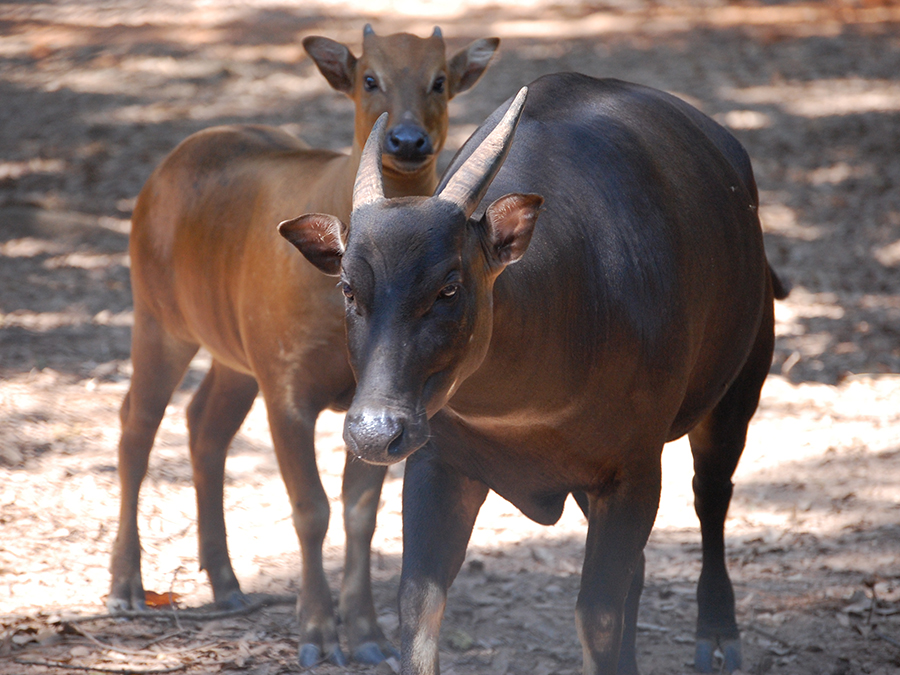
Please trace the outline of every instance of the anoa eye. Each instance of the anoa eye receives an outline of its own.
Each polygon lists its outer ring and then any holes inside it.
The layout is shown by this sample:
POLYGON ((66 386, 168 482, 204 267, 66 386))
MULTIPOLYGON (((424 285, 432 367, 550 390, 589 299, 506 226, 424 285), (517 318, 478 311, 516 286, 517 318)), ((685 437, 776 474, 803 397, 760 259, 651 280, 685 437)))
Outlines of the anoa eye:
POLYGON ((438 295, 438 299, 450 299, 455 297, 458 295, 460 288, 459 284, 455 283, 451 283, 453 284, 448 284, 441 289, 438 295))
POLYGON ((378 89, 378 83, 374 76, 370 75, 366 75, 364 78, 364 89, 368 92, 372 92, 378 89))
POLYGON ((438 76, 434 81, 432 87, 432 91, 436 93, 443 93, 445 89, 446 80, 445 76, 438 76))
POLYGON ((344 296, 348 301, 353 301, 354 297, 353 288, 347 283, 345 282, 341 284, 341 289, 344 296))

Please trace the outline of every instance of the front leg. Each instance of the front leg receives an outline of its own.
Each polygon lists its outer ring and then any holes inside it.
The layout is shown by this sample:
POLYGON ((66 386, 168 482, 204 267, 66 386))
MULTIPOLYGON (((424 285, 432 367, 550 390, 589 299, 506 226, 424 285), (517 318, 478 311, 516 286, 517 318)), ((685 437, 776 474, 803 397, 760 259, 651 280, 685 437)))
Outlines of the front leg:
POLYGON ((403 491, 403 559, 400 590, 401 675, 436 675, 440 672, 438 654, 438 640, 448 589, 464 561, 467 545, 478 513, 488 491, 486 484, 468 478, 439 460, 430 444, 407 460, 403 491))
POLYGON ((340 596, 339 611, 347 636, 351 657, 358 662, 374 665, 397 653, 377 624, 372 592, 370 563, 371 553, 371 542, 376 525, 376 518, 386 467, 369 465, 348 452, 343 477, 344 526, 346 535, 344 575, 340 596))
POLYGON ((589 522, 581 587, 576 607, 576 620, 584 658, 583 675, 637 675, 634 645, 638 604, 643 583, 643 549, 649 536, 658 507, 661 481, 659 453, 653 460, 629 466, 617 479, 616 484, 611 490, 588 494, 589 500, 588 518, 589 522))
POLYGON ((297 609, 298 613, 300 647, 298 656, 301 667, 309 667, 317 663, 323 655, 337 665, 346 665, 346 659, 339 645, 334 605, 323 565, 323 544, 328 526, 330 511, 328 500, 317 471, 314 440, 314 430, 318 411, 302 409, 265 390, 270 428, 277 461, 290 499, 294 527, 300 543, 302 563, 302 577, 297 609))

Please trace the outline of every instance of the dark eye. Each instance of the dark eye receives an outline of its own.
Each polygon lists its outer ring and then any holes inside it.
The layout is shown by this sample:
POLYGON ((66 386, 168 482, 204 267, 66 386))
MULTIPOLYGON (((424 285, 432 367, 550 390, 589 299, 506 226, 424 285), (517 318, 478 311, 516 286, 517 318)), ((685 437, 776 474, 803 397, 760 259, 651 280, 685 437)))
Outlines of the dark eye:
POLYGON ((438 295, 438 299, 450 299, 456 297, 459 291, 459 285, 455 283, 447 285, 441 289, 438 295))
POLYGON ((341 288, 343 294, 348 301, 353 301, 354 297, 353 290, 351 286, 347 283, 342 283, 341 288))
POLYGON ((366 75, 364 78, 364 87, 367 92, 371 92, 378 89, 378 85, 377 81, 374 77, 370 75, 366 75))
POLYGON ((444 93, 446 79, 444 76, 440 76, 435 79, 432 87, 432 91, 436 93, 444 93))

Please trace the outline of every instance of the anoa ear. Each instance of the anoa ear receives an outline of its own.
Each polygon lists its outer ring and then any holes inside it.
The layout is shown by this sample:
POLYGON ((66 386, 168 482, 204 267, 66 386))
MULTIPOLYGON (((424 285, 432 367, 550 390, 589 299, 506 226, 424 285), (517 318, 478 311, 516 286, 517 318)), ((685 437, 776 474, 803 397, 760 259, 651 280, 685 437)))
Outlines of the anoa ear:
POLYGON ((456 95, 465 91, 474 86, 485 72, 500 43, 500 38, 485 38, 474 41, 464 49, 455 54, 448 63, 449 77, 449 93, 451 98, 456 95))
POLYGON ((322 74, 334 89, 348 95, 352 94, 354 88, 357 60, 346 46, 328 38, 317 36, 310 36, 303 39, 302 44, 322 74))
POLYGON ((513 263, 520 259, 529 245, 537 218, 544 200, 540 195, 514 193, 503 196, 492 203, 487 209, 484 217, 490 244, 490 250, 495 264, 503 266, 513 263))
POLYGON ((341 259, 348 229, 339 218, 324 214, 307 214, 296 218, 283 221, 278 226, 279 233, 302 253, 306 259, 327 275, 336 276, 340 275, 341 259))

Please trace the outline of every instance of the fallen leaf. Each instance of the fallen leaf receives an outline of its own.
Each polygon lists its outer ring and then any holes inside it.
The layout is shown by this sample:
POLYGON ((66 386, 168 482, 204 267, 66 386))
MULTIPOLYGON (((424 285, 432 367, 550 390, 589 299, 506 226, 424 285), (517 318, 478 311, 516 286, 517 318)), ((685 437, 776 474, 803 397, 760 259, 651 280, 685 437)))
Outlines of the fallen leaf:
POLYGON ((148 607, 169 607, 181 600, 180 595, 176 593, 168 592, 161 594, 148 590, 145 593, 145 602, 148 607))

